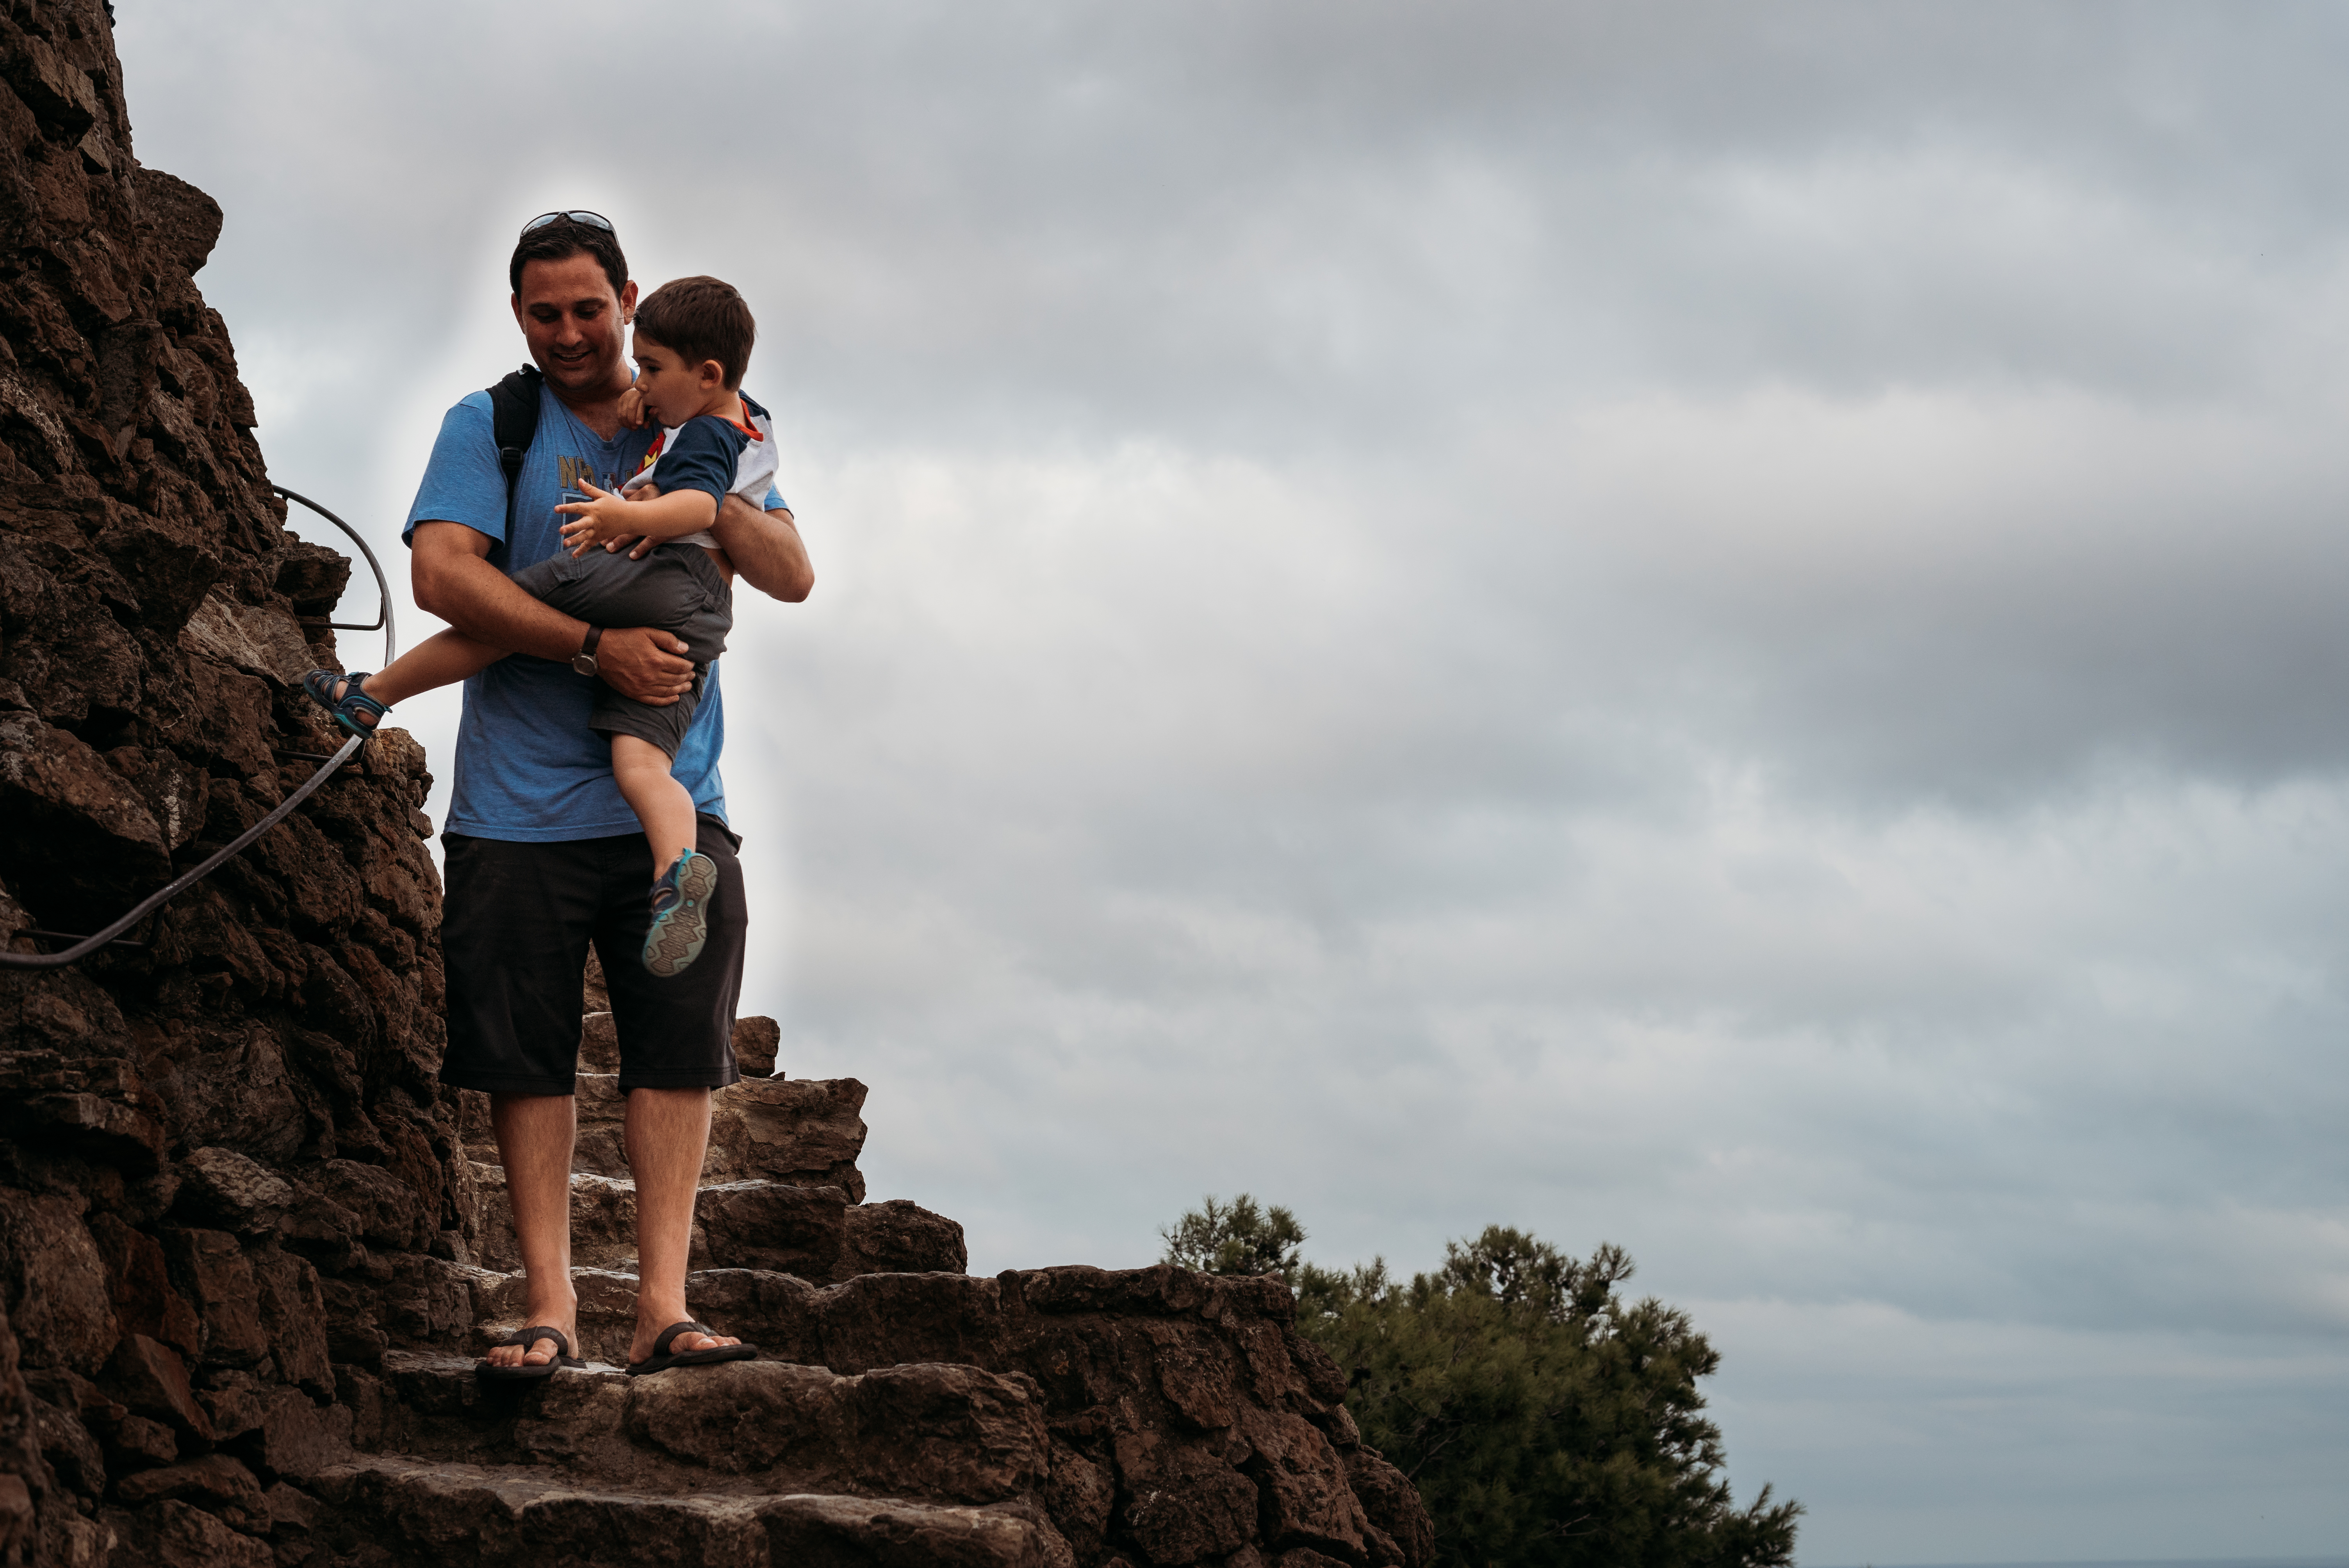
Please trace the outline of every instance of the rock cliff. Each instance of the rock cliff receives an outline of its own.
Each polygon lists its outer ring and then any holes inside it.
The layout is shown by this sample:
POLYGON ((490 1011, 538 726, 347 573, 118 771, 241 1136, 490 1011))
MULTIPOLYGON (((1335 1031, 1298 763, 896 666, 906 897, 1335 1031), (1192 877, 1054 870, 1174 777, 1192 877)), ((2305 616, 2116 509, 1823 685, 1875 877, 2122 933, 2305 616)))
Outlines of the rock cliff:
MULTIPOLYGON (((773 1024, 737 1025, 748 1080, 722 1095, 696 1225, 694 1298, 704 1317, 765 1347, 763 1361, 630 1380, 616 1370, 633 1307, 633 1190, 619 1150, 613 1037, 593 972, 585 982, 580 1147, 574 1183, 587 1370, 516 1391, 478 1386, 471 1357, 519 1312, 519 1285, 484 1104, 438 1087, 442 977, 422 749, 391 729, 243 855, 76 968, 0 976, 0 1562, 67 1564, 688 1563, 745 1568, 781 1562, 1374 1568, 1424 1561, 1427 1521, 1406 1480, 1358 1442, 1338 1369, 1298 1336, 1279 1283, 1073 1266, 968 1278, 960 1227, 908 1202, 865 1202, 862 1084, 773 1077, 773 1024)), ((297 688, 302 669, 336 659, 328 617, 350 581, 349 562, 286 532, 224 324, 193 284, 223 222, 209 197, 135 160, 108 8, 97 0, 12 0, 0 22, 0 946, 32 954, 101 924, 267 814, 337 743, 297 688)))

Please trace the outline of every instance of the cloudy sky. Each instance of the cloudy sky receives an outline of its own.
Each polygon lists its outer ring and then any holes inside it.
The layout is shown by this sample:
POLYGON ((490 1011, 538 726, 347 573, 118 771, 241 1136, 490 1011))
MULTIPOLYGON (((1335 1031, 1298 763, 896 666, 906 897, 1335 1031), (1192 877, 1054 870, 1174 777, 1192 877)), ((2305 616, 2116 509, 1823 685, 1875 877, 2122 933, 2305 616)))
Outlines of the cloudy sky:
MULTIPOLYGON (((202 284, 234 332, 274 476, 359 521, 388 558, 441 409, 519 361, 502 263, 521 219, 559 205, 612 213, 642 281, 710 271, 741 285, 762 322, 749 387, 771 407, 820 584, 804 607, 744 601, 728 670, 730 791, 754 877, 759 955, 745 1007, 784 1019, 786 1071, 868 1081, 873 1186, 962 1219, 975 1267, 1151 1261, 1159 1227, 1210 1190, 1293 1205, 1320 1262, 1430 1266, 1447 1238, 1505 1221, 1579 1253, 1611 1239, 1725 1351, 1714 1392, 1741 1501, 1767 1480, 1807 1503, 1806 1564, 2320 1553, 2349 1540, 2349 14, 2336 6, 1192 4, 707 4, 656 30, 640 6, 124 3, 119 36, 140 157, 213 192, 230 216, 202 284)), ((444 756, 451 697, 400 716, 444 756)))

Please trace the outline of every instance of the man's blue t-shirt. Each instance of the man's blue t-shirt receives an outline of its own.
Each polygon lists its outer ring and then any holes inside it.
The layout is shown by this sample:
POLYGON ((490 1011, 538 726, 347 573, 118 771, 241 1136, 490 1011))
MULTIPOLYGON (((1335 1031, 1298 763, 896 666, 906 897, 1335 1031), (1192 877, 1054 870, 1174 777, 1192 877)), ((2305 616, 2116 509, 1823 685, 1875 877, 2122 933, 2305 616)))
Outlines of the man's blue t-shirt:
MULTIPOLYGON (((586 727, 598 683, 557 662, 515 654, 466 681, 447 831, 509 841, 564 841, 641 831, 612 777, 609 741, 586 727)), ((559 503, 586 498, 579 480, 613 492, 639 467, 659 427, 621 430, 605 442, 543 386, 538 429, 517 480, 509 537, 506 480, 495 447, 491 398, 486 391, 472 392, 447 413, 402 534, 406 541, 422 521, 462 523, 493 540, 488 560, 509 576, 561 550, 559 503)), ((724 740, 718 665, 711 666, 698 713, 673 762, 672 774, 689 789, 698 810, 725 819, 719 760, 724 740)), ((775 511, 784 503, 771 489, 762 508, 775 511)))

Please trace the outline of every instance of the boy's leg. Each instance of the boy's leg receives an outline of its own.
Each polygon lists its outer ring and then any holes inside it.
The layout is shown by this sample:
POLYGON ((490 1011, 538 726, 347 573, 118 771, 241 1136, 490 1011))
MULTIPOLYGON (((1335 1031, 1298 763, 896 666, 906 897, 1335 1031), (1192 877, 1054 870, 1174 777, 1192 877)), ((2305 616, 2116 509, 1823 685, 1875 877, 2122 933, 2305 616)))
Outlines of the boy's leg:
POLYGON ((696 814, 690 792, 671 775, 672 758, 649 741, 631 734, 615 733, 610 736, 614 775, 619 789, 644 828, 651 851, 654 880, 665 873, 681 854, 693 850, 697 839, 696 814))
MULTIPOLYGON (((362 693, 388 707, 427 690, 461 682, 503 656, 500 650, 450 630, 427 638, 382 671, 372 674, 359 684, 362 693)), ((332 703, 338 703, 347 691, 347 682, 340 677, 324 685, 325 696, 332 703)), ((372 725, 376 720, 363 710, 357 717, 358 722, 372 725)))
POLYGON ((366 694, 389 706, 430 689, 462 682, 505 655, 502 651, 449 629, 429 637, 361 684, 366 694))

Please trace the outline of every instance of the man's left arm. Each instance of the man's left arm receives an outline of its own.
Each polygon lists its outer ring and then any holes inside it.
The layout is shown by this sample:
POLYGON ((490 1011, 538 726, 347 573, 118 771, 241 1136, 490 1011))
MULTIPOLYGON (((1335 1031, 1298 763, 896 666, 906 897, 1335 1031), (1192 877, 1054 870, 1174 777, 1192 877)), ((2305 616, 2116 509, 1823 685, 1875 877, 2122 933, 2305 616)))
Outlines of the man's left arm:
POLYGON ((740 577, 772 598, 790 603, 802 602, 810 595, 814 581, 813 569, 790 509, 763 511, 740 495, 730 494, 723 499, 711 530, 740 577))

